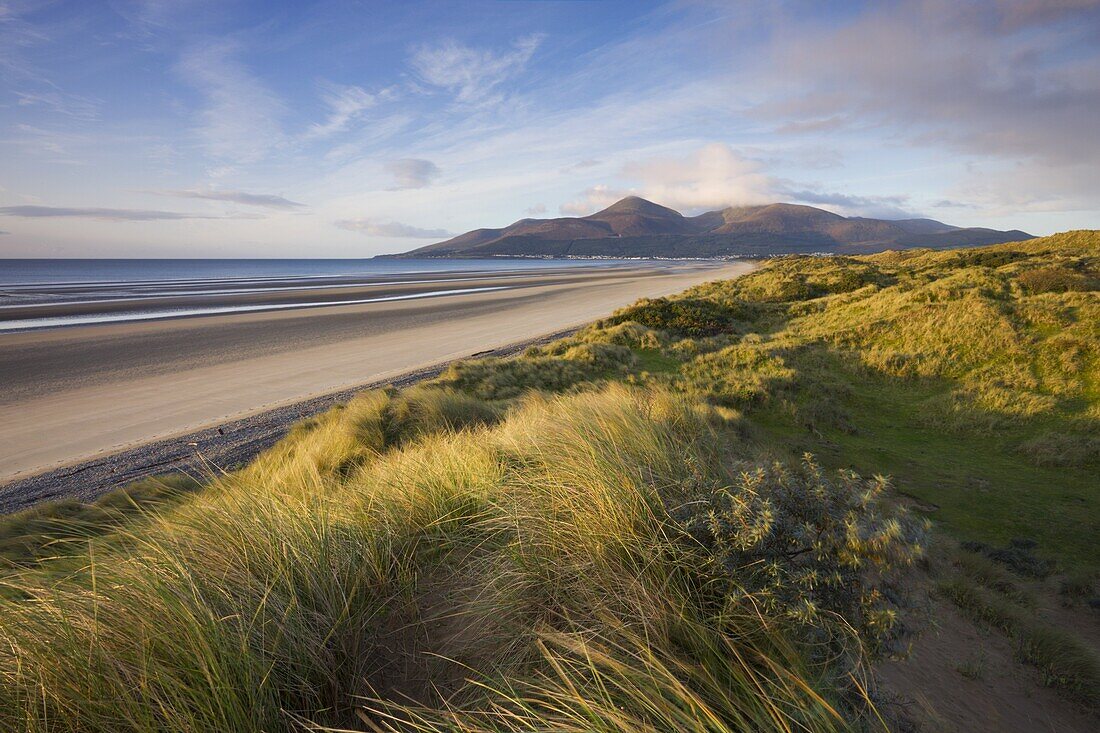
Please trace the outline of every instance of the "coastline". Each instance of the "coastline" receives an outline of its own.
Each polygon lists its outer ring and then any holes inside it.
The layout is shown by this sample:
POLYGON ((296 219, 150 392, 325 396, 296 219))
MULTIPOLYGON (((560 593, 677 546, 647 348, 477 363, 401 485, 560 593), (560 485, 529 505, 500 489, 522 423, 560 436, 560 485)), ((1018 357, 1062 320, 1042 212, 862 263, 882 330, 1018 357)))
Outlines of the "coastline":
POLYGON ((519 354, 529 347, 545 344, 572 334, 577 327, 414 370, 395 376, 308 398, 181 434, 157 439, 28 476, 0 481, 0 515, 20 511, 42 502, 63 499, 90 501, 131 482, 166 473, 197 475, 230 470, 248 461, 278 441, 298 422, 323 412, 363 391, 387 386, 404 387, 438 376, 453 363, 464 358, 507 357, 519 354))
MULTIPOLYGON (((216 428, 240 422, 244 433, 240 444, 255 443, 257 449, 274 441, 281 426, 306 416, 308 403, 323 409, 342 396, 379 384, 425 377, 455 360, 530 343, 584 325, 642 297, 668 295, 705 281, 733 277, 754 267, 747 262, 715 266, 581 270, 571 273, 534 273, 504 289, 401 301, 335 304, 323 307, 56 328, 0 334, 0 380, 6 385, 0 397, 0 512, 63 496, 91 497, 141 476, 173 469, 184 454, 165 449, 187 435, 219 435, 216 428), (286 416, 255 432, 256 416, 273 411, 286 416), (111 456, 133 454, 123 470, 111 456)), ((221 450, 202 440, 182 440, 197 443, 211 466, 224 467, 240 459, 236 443, 221 450)), ((409 285, 385 285, 387 292, 408 292, 409 285)), ((439 286, 421 282, 412 287, 429 290, 439 286)))

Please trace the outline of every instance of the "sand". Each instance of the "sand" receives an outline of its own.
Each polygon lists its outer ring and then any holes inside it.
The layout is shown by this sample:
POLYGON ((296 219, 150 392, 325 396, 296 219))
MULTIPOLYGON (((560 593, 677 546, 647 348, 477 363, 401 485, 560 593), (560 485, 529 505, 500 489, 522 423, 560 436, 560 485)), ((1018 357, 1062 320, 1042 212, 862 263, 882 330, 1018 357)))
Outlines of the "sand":
POLYGON ((605 315, 639 298, 672 294, 700 282, 742 274, 750 268, 745 262, 530 275, 514 278, 523 281, 509 289, 412 300, 66 328, 0 335, 0 479, 9 481, 170 436, 178 435, 319 395, 342 390, 582 324, 605 315))

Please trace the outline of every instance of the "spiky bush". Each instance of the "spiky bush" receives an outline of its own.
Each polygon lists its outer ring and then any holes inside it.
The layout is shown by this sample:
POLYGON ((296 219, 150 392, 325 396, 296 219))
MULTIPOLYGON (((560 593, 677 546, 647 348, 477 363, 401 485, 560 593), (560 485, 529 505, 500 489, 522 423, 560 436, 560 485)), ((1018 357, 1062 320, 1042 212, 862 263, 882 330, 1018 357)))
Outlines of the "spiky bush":
POLYGON ((867 480, 845 470, 829 478, 810 456, 805 456, 800 466, 764 465, 742 472, 734 484, 688 502, 675 510, 685 530, 701 549, 701 564, 726 603, 755 603, 768 614, 792 620, 811 633, 819 634, 831 626, 822 619, 844 619, 866 642, 876 647, 890 637, 897 617, 889 597, 897 597, 896 572, 920 557, 925 526, 883 500, 889 484, 883 476, 867 480))

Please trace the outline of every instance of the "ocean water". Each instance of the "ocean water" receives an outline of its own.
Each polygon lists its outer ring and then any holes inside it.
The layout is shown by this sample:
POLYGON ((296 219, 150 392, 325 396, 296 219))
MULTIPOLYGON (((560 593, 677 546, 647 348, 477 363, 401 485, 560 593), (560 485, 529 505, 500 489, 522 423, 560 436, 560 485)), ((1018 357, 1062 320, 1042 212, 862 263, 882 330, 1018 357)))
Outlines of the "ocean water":
POLYGON ((513 259, 451 260, 437 259, 271 260, 0 260, 0 333, 124 322, 305 309, 445 297, 519 288, 517 277, 580 268, 607 267, 638 263, 622 260, 567 260, 513 259), (398 285, 399 292, 386 289, 398 285))
POLYGON ((15 285, 33 285, 194 281, 272 280, 302 278, 347 277, 476 271, 513 271, 619 265, 630 262, 625 260, 494 259, 0 259, 0 287, 15 285))

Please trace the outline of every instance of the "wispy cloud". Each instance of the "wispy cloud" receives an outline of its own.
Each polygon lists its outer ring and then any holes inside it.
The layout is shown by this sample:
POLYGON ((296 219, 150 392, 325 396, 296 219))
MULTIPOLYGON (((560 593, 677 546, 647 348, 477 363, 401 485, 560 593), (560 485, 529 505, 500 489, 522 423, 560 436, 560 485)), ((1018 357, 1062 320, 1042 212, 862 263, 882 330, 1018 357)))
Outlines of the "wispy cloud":
POLYGON ((442 173, 436 164, 429 160, 412 158, 406 158, 386 162, 384 169, 393 176, 396 189, 414 189, 427 187, 442 173))
POLYGON ((500 52, 464 45, 452 40, 447 40, 435 45, 423 45, 416 48, 410 61, 410 66, 420 79, 430 85, 452 91, 459 102, 474 103, 482 101, 491 94, 497 86, 523 69, 536 51, 543 39, 544 35, 534 34, 517 39, 510 50, 500 52))
POLYGON ((362 117, 363 113, 375 106, 383 99, 391 96, 392 92, 387 89, 375 95, 358 86, 329 86, 323 97, 331 112, 325 121, 311 125, 306 134, 306 138, 324 138, 347 130, 352 122, 362 117))
POLYGON ((279 210, 291 210, 305 208, 306 204, 290 200, 278 195, 268 194, 258 194, 241 191, 223 190, 154 190, 149 192, 157 195, 180 198, 220 201, 279 210))
POLYGON ((916 215, 907 206, 910 197, 903 195, 871 196, 850 195, 842 193, 805 190, 784 189, 781 195, 787 200, 806 204, 826 206, 835 209, 840 213, 849 216, 861 216, 887 219, 910 218, 916 215))
POLYGON ((98 121, 101 101, 93 97, 71 93, 56 82, 41 64, 40 51, 52 43, 66 42, 60 37, 72 32, 72 25, 62 20, 49 25, 42 22, 31 22, 30 17, 42 7, 42 3, 24 2, 0 2, 0 81, 4 82, 1 91, 14 97, 16 108, 39 109, 78 123, 98 121))
POLYGON ((341 220, 334 222, 337 227, 371 236, 401 238, 443 239, 453 235, 446 230, 421 228, 398 222, 367 218, 341 220))
POLYGON ((226 40, 193 47, 184 55, 178 67, 185 78, 204 98, 204 105, 199 115, 198 134, 207 153, 216 160, 236 164, 251 164, 262 160, 273 150, 284 143, 284 135, 279 121, 286 109, 281 99, 269 89, 238 60, 238 46, 226 40))
POLYGON ((542 203, 539 203, 525 209, 525 213, 530 216, 536 216, 544 214, 548 212, 548 209, 546 205, 542 203))
POLYGON ((80 218, 104 221, 146 221, 169 220, 208 219, 243 218, 238 216, 229 217, 154 210, 99 208, 65 207, 24 205, 0 207, 0 215, 29 218, 80 218))
POLYGON ((17 98, 17 104, 22 107, 40 106, 58 114, 64 115, 82 121, 96 121, 99 116, 98 108, 100 102, 85 97, 65 93, 55 89, 41 91, 14 91, 17 98))

